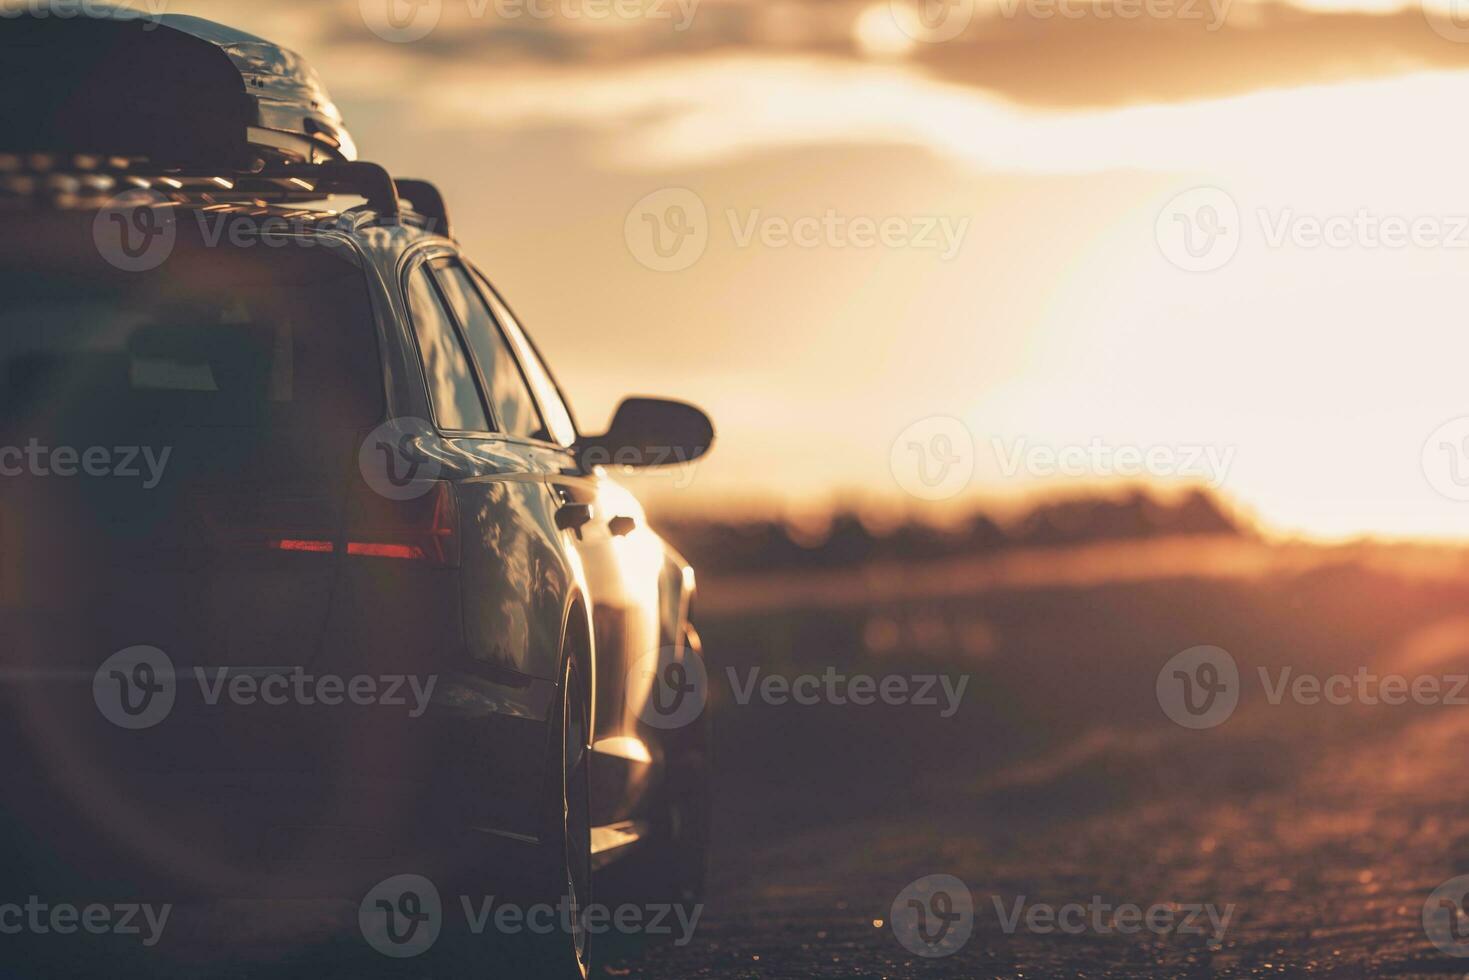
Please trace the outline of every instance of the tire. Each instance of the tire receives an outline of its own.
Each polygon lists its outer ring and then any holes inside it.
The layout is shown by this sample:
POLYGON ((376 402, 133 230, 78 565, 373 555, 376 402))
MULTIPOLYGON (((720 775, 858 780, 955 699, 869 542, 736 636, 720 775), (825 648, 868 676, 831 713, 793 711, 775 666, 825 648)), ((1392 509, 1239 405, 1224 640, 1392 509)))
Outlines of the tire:
POLYGON ((545 828, 541 836, 542 893, 553 906, 565 900, 571 908, 571 934, 557 928, 536 953, 531 975, 549 980, 588 980, 594 969, 592 938, 581 926, 581 911, 592 904, 590 775, 591 751, 590 712, 591 696, 586 686, 585 667, 574 651, 568 650, 563 668, 560 703, 552 733, 552 769, 545 828))
MULTIPOLYGON (((645 733, 656 744, 664 765, 663 779, 651 811, 648 837, 633 852, 602 872, 599 888, 618 902, 630 902, 644 906, 674 904, 692 907, 704 899, 712 818, 711 778, 713 749, 712 705, 707 704, 697 721, 678 729, 645 733)), ((641 935, 617 938, 614 949, 618 957, 636 959, 651 938, 641 935)), ((698 634, 690 625, 685 634, 686 648, 698 656, 703 656, 698 634)))
POLYGON ((592 937, 581 927, 581 913, 592 901, 590 787, 590 700, 584 680, 585 664, 570 650, 564 655, 557 707, 550 723, 541 828, 525 877, 516 871, 516 884, 509 890, 523 910, 546 905, 554 910, 554 927, 535 935, 525 929, 513 936, 475 936, 466 929, 446 939, 444 968, 433 976, 438 980, 466 980, 481 977, 510 977, 537 980, 587 980, 594 972, 592 937), (562 912, 565 903, 572 908, 569 916, 562 912))
MULTIPOLYGON (((663 901, 693 905, 703 900, 706 886, 709 848, 712 834, 713 704, 707 703, 695 723, 665 734, 664 743, 667 761, 666 779, 649 846, 648 860, 663 901)), ((699 635, 691 624, 686 627, 685 638, 686 649, 702 659, 703 651, 699 635)))

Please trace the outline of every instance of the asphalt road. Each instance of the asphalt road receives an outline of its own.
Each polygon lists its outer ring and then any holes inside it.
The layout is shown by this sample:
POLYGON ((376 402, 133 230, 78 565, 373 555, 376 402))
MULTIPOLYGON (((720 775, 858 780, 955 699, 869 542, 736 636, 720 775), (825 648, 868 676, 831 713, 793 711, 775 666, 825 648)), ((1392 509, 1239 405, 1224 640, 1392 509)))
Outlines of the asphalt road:
POLYGON ((920 977, 1440 976, 1469 974, 1469 961, 1435 948, 1424 931, 1423 908, 1435 887, 1469 870, 1469 786, 1464 765, 1469 706, 1272 702, 1260 676, 1377 672, 1451 677, 1469 672, 1469 577, 1457 568, 1404 567, 1354 554, 1320 554, 1307 561, 1077 583, 982 586, 931 601, 864 590, 818 609, 729 610, 707 623, 721 761, 718 837, 709 902, 693 943, 613 967, 614 975, 651 978, 920 977), (968 672, 973 679, 959 710, 947 719, 932 707, 737 703, 726 670, 743 681, 750 666, 793 677, 834 664, 851 673, 968 672), (1163 714, 1154 686, 1160 669, 1173 653, 1204 642, 1228 649, 1241 671, 1239 707, 1222 725, 1186 730, 1163 714), (906 888, 935 874, 956 877, 972 903, 970 934, 950 956, 914 956, 892 929, 893 903, 906 888), (1123 906, 1153 910, 1155 928, 1136 927, 1123 906))

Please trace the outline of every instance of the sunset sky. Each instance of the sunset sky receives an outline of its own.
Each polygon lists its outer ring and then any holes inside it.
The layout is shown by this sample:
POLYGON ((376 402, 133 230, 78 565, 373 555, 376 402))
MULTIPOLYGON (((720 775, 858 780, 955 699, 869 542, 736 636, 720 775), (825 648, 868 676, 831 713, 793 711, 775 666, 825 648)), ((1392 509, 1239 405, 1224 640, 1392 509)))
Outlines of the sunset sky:
POLYGON ((1089 463, 1079 476, 1013 463, 1035 447, 1214 453, 1220 490, 1281 531, 1469 536, 1469 504, 1434 489, 1469 465, 1450 420, 1469 415, 1469 180, 1469 23, 1412 4, 1322 0, 1291 6, 1232 0, 978 0, 920 7, 834 0, 642 0, 640 16, 591 17, 613 0, 428 0, 402 11, 439 18, 426 37, 398 43, 378 36, 385 1, 175 0, 165 9, 224 21, 303 52, 327 80, 365 157, 445 189, 462 242, 510 299, 557 369, 585 429, 600 428, 623 393, 665 394, 701 403, 720 426, 718 450, 692 474, 640 481, 654 501, 675 509, 812 505, 840 497, 927 512, 1126 479, 1089 463), (918 500, 894 472, 894 442, 931 416, 961 420, 974 473, 942 501, 918 500), (683 215, 706 244, 661 272, 639 235, 683 215), (1222 233, 1224 253, 1192 254, 1212 228, 1222 233), (860 246, 863 224, 888 232, 860 246))

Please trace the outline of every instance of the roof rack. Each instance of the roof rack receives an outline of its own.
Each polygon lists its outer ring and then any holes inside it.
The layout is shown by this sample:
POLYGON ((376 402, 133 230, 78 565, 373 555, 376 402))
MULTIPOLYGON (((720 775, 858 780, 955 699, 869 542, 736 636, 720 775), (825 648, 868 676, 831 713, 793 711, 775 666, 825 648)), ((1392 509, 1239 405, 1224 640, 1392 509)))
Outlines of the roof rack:
POLYGON ((399 196, 407 200, 414 210, 429 222, 431 230, 448 238, 453 238, 446 202, 436 186, 425 180, 400 178, 395 181, 399 196))
POLYGON ((452 238, 449 216, 442 193, 430 182, 417 179, 395 179, 380 165, 364 161, 278 164, 247 172, 189 168, 164 170, 120 158, 69 157, 60 159, 42 154, 19 155, 0 153, 0 198, 63 200, 75 204, 91 203, 131 189, 145 189, 178 203, 287 205, 318 201, 335 194, 364 197, 367 206, 386 222, 414 216, 427 231, 452 238))

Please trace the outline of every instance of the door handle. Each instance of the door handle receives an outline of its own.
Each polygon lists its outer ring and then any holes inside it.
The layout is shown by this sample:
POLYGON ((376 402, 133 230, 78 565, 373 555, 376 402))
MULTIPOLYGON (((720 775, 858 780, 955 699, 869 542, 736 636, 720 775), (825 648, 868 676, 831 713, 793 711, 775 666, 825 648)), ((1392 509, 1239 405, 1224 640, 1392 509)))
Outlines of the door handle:
POLYGON ((570 503, 562 506, 555 513, 555 524, 559 530, 574 530, 580 540, 582 527, 593 519, 593 509, 590 504, 578 503, 570 503))
POLYGON ((609 530, 612 536, 626 536, 632 533, 636 529, 637 523, 635 518, 626 516, 618 516, 612 518, 609 522, 609 530))

